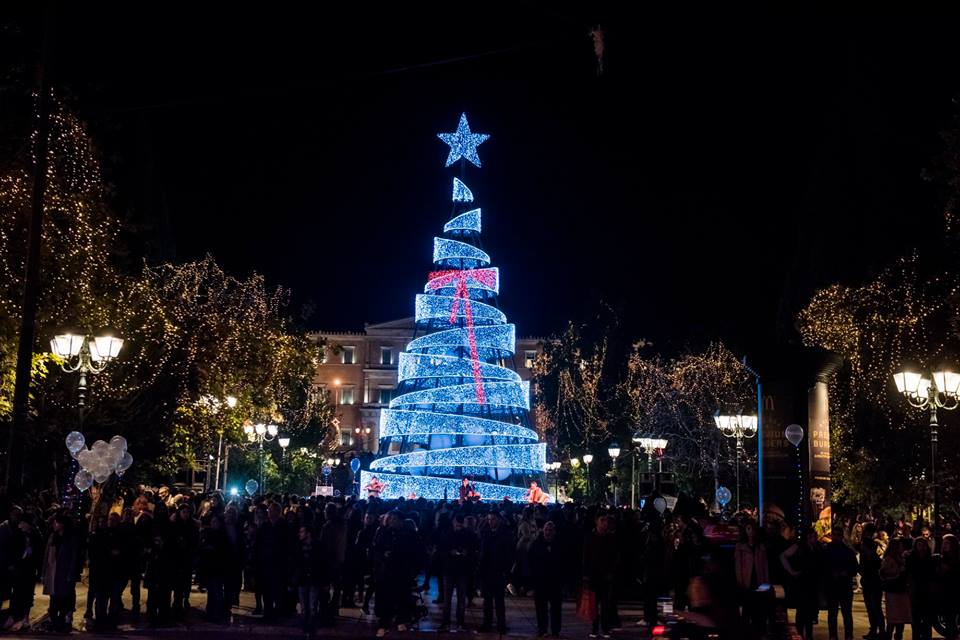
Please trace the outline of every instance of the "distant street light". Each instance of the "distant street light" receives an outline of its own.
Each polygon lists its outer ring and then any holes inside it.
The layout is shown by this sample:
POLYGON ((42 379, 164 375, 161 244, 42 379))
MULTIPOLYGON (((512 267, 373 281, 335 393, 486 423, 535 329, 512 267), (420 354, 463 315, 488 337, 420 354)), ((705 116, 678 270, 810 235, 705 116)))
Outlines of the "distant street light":
POLYGON ((608 453, 612 460, 612 467, 614 486, 614 507, 618 507, 618 491, 617 464, 617 460, 621 452, 620 444, 612 441, 608 447, 608 453))
POLYGON ((960 375, 945 368, 933 372, 929 378, 922 374, 904 370, 893 375, 898 392, 905 396, 911 407, 929 410, 929 418, 931 453, 931 471, 930 484, 932 488, 934 505, 933 524, 934 532, 938 526, 939 514, 939 493, 937 481, 938 409, 955 410, 960 402, 960 375))
MULTIPOLYGON (((729 438, 735 438, 736 442, 735 460, 736 476, 736 506, 738 513, 740 510, 740 484, 739 463, 743 440, 755 437, 758 432, 758 419, 756 415, 737 414, 733 415, 722 414, 718 409, 714 416, 715 422, 722 435, 729 438)), ((762 486, 762 476, 758 481, 762 486)))
POLYGON ((593 454, 583 454, 582 459, 586 466, 587 482, 587 495, 588 501, 592 496, 592 479, 590 471, 590 465, 594 458, 593 454))
POLYGON ((264 442, 270 443, 277 437, 279 430, 278 425, 270 424, 268 425, 260 423, 255 425, 246 424, 243 428, 245 433, 250 443, 256 445, 258 449, 259 473, 259 486, 261 494, 266 493, 264 485, 264 472, 263 468, 264 442))

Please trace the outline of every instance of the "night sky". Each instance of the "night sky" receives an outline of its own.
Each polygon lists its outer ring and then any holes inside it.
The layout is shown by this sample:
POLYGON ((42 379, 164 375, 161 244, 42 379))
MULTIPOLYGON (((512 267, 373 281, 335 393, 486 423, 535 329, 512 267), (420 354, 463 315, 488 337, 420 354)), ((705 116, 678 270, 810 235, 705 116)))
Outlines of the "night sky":
MULTIPOLYGON (((465 110, 473 130, 493 135, 479 149, 483 169, 468 168, 466 179, 484 212, 484 246, 502 272, 501 306, 524 336, 560 331, 567 319, 589 319, 602 299, 617 308, 630 334, 667 346, 721 337, 739 352, 757 354, 778 341, 796 339, 790 328, 792 314, 814 289, 837 279, 854 283, 940 227, 936 190, 920 176, 940 148, 938 133, 949 124, 960 83, 955 27, 950 20, 804 18, 746 15, 660 15, 611 7, 553 10, 549 3, 351 3, 352 9, 274 3, 251 10, 235 5, 157 4, 154 12, 88 4, 60 13, 56 60, 59 85, 97 137, 118 209, 141 227, 142 252, 151 259, 194 259, 209 251, 230 270, 244 275, 254 270, 293 290, 295 304, 316 303, 310 328, 360 330, 363 324, 408 316, 430 266, 432 240, 448 217, 452 169, 443 168, 448 148, 434 134, 452 130, 465 110), (599 21, 607 32, 605 73, 598 77, 588 28, 599 21)), ((42 19, 25 14, 7 22, 7 53, 35 61, 42 19)))

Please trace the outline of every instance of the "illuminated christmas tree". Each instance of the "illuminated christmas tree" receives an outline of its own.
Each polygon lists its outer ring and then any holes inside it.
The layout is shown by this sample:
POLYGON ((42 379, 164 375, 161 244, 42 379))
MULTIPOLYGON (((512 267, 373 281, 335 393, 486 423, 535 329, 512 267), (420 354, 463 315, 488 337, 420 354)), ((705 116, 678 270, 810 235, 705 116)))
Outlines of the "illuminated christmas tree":
POLYGON ((415 296, 416 335, 399 358, 398 389, 388 408, 382 411, 380 425, 380 452, 387 454, 373 462, 361 478, 361 487, 373 481, 383 485, 379 493, 382 498, 413 497, 457 499, 462 478, 469 478, 483 500, 524 500, 529 480, 540 480, 545 462, 545 447, 529 424, 529 384, 505 364, 514 355, 515 327, 496 306, 500 273, 480 246, 481 209, 474 206, 474 196, 462 179, 467 161, 480 168, 477 146, 490 136, 471 132, 464 113, 455 132, 437 136, 451 148, 445 166, 460 164, 462 176, 453 179, 451 219, 443 226, 443 237, 434 238, 433 263, 436 269, 429 274, 423 293, 415 296))

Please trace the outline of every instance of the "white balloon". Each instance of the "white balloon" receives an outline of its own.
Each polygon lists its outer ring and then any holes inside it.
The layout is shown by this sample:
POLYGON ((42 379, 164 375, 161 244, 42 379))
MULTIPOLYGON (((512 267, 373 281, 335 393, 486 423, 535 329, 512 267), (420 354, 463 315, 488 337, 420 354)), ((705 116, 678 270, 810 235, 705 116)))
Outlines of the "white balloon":
POLYGON ((117 448, 111 448, 107 452, 104 457, 108 467, 115 468, 124 455, 124 452, 117 448))
POLYGON ((75 486, 81 491, 87 490, 93 483, 93 477, 87 470, 79 470, 75 476, 74 481, 75 486))
POLYGON ((73 431, 66 436, 65 442, 67 448, 70 453, 75 455, 78 452, 85 446, 85 439, 81 432, 73 431))
POLYGON ((98 483, 102 483, 106 482, 110 475, 109 473, 97 473, 99 474, 94 474, 94 478, 98 483))
POLYGON ((119 447, 123 452, 127 451, 128 444, 124 437, 119 435, 115 435, 110 441, 109 445, 112 447, 119 447))
POLYGON ((666 509, 667 505, 665 500, 661 497, 657 497, 654 501, 654 507, 658 512, 662 514, 666 509))
POLYGON ((75 454, 75 458, 83 469, 86 469, 93 458, 93 455, 91 451, 87 449, 81 449, 75 454))
POLYGON ((109 448, 109 444, 105 441, 101 440, 97 440, 92 446, 91 448, 98 456, 102 456, 109 448))
POLYGON ((124 452, 123 456, 118 463, 116 468, 118 473, 125 472, 133 463, 133 459, 132 455, 128 452, 124 452))

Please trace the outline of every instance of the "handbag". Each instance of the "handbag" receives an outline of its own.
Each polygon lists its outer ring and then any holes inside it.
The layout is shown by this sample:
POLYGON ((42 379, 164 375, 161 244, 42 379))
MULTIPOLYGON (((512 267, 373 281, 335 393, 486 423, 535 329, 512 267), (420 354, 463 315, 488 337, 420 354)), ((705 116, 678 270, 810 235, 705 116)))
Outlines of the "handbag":
POLYGON ((587 622, 592 622, 594 613, 596 606, 596 595, 594 591, 586 587, 581 590, 576 612, 577 617, 587 622))

